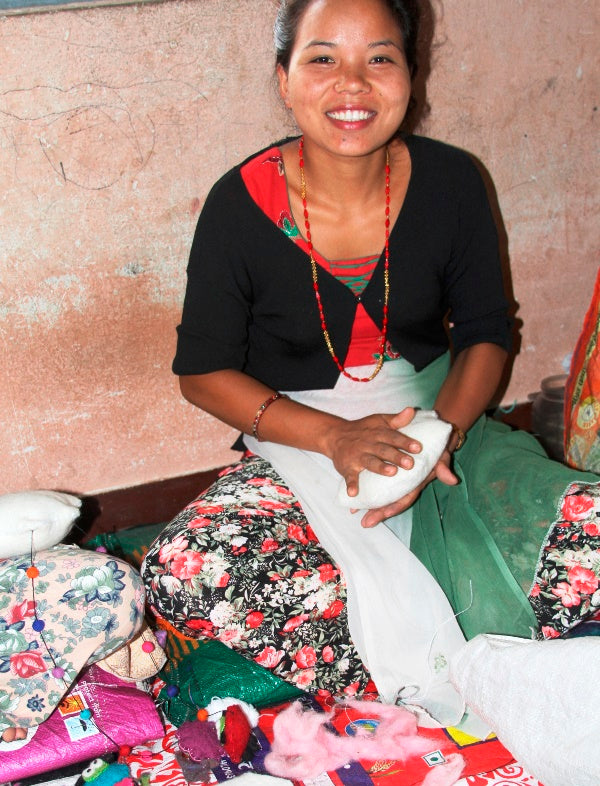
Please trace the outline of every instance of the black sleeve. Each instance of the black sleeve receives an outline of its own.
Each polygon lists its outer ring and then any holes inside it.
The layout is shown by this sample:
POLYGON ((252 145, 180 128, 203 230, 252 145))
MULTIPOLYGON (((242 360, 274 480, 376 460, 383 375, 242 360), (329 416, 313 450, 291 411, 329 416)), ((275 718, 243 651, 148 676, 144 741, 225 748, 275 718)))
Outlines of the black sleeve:
POLYGON ((510 350, 511 342, 511 322, 507 315, 508 305, 504 292, 499 252, 498 236, 482 178, 473 162, 465 155, 463 176, 456 187, 457 210, 455 231, 450 260, 446 268, 444 287, 448 306, 452 340, 455 354, 474 344, 489 342, 510 350))
POLYGON ((187 284, 181 323, 177 328, 178 338, 173 370, 178 375, 200 374, 225 369, 242 369, 246 360, 251 296, 251 288, 238 232, 232 227, 228 209, 227 191, 220 180, 210 192, 198 220, 187 269, 187 284))

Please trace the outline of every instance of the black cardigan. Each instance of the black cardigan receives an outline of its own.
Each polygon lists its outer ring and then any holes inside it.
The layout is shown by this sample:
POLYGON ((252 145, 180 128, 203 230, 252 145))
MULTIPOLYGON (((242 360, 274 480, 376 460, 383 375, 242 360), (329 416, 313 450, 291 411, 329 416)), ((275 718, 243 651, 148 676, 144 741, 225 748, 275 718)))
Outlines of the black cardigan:
MULTIPOLYGON (((311 278, 309 256, 289 238, 256 205, 243 183, 239 165, 223 176, 211 190, 199 218, 188 264, 188 281, 173 370, 178 375, 200 374, 225 369, 238 369, 274 388, 285 390, 332 388, 340 375, 325 346, 311 278)), ((405 139, 411 156, 411 176, 404 203, 390 234, 390 294, 388 340, 418 371, 449 349, 443 318, 449 316, 454 353, 481 342, 491 342, 509 349, 510 329, 500 267, 497 235, 483 182, 467 153, 424 137, 409 136, 405 139)), ((319 267, 319 286, 331 340, 339 358, 346 357, 357 301, 349 288, 319 267)), ((383 254, 360 300, 377 325, 381 325, 383 289, 383 254)))

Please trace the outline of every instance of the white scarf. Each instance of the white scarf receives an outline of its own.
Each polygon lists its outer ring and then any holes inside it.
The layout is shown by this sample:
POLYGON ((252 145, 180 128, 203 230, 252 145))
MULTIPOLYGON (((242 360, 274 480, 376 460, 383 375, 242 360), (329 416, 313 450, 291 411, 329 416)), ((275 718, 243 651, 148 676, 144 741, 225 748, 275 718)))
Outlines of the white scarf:
MULTIPOLYGON (((244 441, 249 450, 269 461, 299 500, 310 524, 323 547, 342 570, 347 584, 348 619, 351 637, 384 702, 401 702, 425 710, 420 715, 420 725, 457 725, 463 714, 465 704, 448 679, 448 665, 452 656, 465 645, 465 640, 449 603, 436 581, 409 549, 412 519, 410 510, 381 525, 368 529, 359 526, 364 510, 353 514, 335 501, 341 477, 330 460, 321 454, 257 440, 245 434, 244 441)), ((407 406, 432 407, 432 380, 427 378, 428 370, 419 374, 404 360, 387 361, 378 376, 368 383, 355 382, 341 375, 334 389, 286 393, 293 399, 317 409, 351 419, 357 419, 376 412, 397 413, 407 406)), ((445 357, 431 364, 429 374, 439 375, 441 364, 448 364, 445 357)), ((352 369, 354 376, 367 376, 371 367, 352 369)))

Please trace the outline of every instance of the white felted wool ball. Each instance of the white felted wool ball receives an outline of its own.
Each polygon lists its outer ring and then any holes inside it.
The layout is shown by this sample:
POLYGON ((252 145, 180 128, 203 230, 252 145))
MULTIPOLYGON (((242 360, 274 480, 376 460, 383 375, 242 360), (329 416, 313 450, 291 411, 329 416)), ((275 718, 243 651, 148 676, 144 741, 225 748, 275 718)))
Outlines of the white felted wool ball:
POLYGON ((32 549, 38 551, 49 548, 61 542, 71 528, 80 513, 81 500, 69 494, 54 491, 34 490, 0 495, 0 559, 29 553, 32 549))
POLYGON ((347 494, 345 480, 341 481, 337 497, 338 503, 344 507, 358 509, 369 509, 378 508, 399 500, 422 483, 432 470, 446 447, 452 428, 451 424, 438 418, 437 413, 431 410, 417 410, 413 419, 408 425, 401 428, 403 434, 421 443, 422 449, 420 453, 410 454, 414 461, 413 467, 407 470, 399 467, 395 475, 391 476, 377 474, 365 469, 358 474, 359 491, 357 496, 351 497, 347 494))

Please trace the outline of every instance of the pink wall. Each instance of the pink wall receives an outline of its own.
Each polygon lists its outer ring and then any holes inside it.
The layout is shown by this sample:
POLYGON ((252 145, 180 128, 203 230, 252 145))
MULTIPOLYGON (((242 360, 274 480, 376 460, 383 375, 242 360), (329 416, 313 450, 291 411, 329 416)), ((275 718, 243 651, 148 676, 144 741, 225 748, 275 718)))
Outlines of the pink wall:
MULTIPOLYGON (((199 209, 212 181, 243 156, 291 130, 274 95, 270 30, 276 4, 268 0, 173 0, 164 3, 0 17, 0 217, 2 254, 0 260, 0 427, 3 462, 0 491, 42 487, 89 493, 202 470, 228 462, 233 433, 181 400, 170 366, 183 291, 186 259, 199 209)), ((525 400, 545 375, 560 373, 576 339, 597 267, 596 110, 598 74, 593 70, 600 27, 598 5, 586 0, 553 0, 446 0, 439 19, 427 94, 432 107, 423 131, 473 151, 493 176, 508 236, 513 286, 523 322, 522 345, 504 401, 525 400)))

